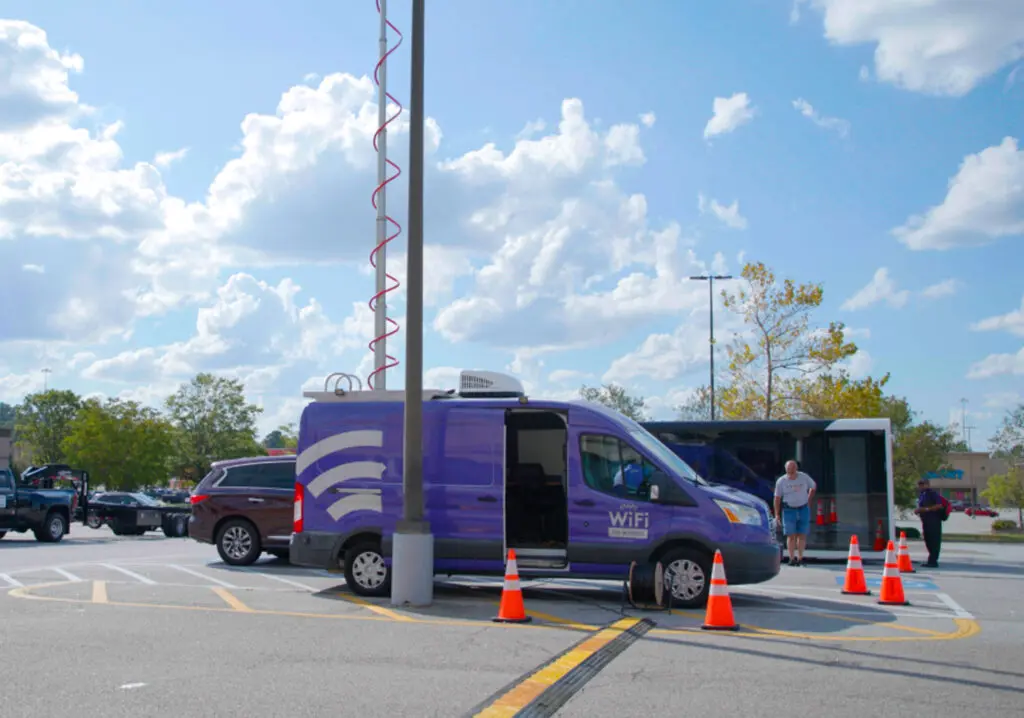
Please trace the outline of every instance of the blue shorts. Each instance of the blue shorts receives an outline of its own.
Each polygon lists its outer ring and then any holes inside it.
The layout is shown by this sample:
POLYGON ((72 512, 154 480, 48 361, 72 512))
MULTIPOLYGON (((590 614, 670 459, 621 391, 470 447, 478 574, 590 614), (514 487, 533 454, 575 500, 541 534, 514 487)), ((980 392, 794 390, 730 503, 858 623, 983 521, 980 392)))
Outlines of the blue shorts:
POLYGON ((791 508, 783 507, 782 511, 783 527, 783 533, 787 536, 797 534, 808 534, 810 521, 810 510, 808 504, 798 508, 791 508))

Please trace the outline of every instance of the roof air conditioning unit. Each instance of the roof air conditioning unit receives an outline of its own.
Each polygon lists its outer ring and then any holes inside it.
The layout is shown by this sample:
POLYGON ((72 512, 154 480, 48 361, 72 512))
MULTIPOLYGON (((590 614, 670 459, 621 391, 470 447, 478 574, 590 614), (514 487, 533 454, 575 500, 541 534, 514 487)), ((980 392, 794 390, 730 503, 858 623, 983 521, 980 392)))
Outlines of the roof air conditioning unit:
POLYGON ((526 396, 524 388, 519 379, 497 372, 469 370, 463 370, 460 374, 459 395, 463 397, 488 398, 518 398, 526 396))

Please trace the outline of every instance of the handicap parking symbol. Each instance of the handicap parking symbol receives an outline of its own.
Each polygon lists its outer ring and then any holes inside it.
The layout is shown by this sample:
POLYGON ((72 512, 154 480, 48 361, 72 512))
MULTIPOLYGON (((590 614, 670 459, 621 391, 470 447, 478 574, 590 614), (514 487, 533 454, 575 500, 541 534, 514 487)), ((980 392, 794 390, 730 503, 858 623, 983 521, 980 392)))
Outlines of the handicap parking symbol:
MULTIPOLYGON (((938 591, 939 587, 935 583, 928 579, 921 579, 905 578, 901 576, 902 584, 905 590, 938 591)), ((877 589, 881 589, 881 577, 866 577, 866 583, 868 588, 877 589)), ((841 575, 835 577, 838 585, 844 585, 845 581, 845 577, 841 575)))

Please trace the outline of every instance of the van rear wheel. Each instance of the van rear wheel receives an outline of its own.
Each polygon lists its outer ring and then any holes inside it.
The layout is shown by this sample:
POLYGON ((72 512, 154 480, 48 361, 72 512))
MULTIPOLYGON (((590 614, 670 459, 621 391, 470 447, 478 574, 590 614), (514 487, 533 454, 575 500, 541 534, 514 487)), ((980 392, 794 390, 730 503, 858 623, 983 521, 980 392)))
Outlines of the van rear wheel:
POLYGON ((390 595, 391 577, 390 567, 386 565, 379 542, 364 540, 345 550, 343 558, 345 579, 347 584, 356 595, 371 597, 382 597, 390 595))
POLYGON ((671 594, 673 605, 683 608, 702 608, 706 603, 710 585, 712 558, 704 552, 691 548, 672 549, 660 559, 664 567, 665 588, 671 594))

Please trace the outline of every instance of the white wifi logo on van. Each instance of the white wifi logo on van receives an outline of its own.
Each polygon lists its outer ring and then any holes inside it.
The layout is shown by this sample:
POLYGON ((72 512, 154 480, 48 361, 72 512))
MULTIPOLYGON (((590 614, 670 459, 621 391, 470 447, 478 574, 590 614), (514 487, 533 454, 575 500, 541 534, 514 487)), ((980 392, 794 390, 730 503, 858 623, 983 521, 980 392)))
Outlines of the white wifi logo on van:
MULTIPOLYGON (((318 498, 329 490, 346 495, 329 505, 328 512, 336 522, 351 512, 363 510, 382 513, 382 488, 352 488, 344 486, 348 482, 359 480, 381 480, 386 467, 384 463, 376 461, 350 461, 334 467, 316 476, 305 488, 307 492, 318 498)), ((355 430, 333 435, 317 442, 302 452, 296 459, 296 475, 300 474, 311 465, 332 454, 354 448, 383 448, 383 432, 379 430, 355 430)))

